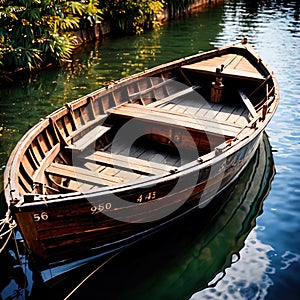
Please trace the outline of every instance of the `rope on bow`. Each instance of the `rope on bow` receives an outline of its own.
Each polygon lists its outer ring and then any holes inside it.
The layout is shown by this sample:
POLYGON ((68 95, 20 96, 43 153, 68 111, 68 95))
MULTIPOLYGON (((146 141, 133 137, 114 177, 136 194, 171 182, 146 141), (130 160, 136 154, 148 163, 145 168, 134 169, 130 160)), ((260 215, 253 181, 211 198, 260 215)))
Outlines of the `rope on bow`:
POLYGON ((2 253, 6 246, 13 232, 13 230, 17 225, 15 221, 12 217, 10 213, 10 211, 9 209, 6 213, 4 218, 0 220, 0 241, 3 240, 5 241, 0 249, 0 253, 2 253))

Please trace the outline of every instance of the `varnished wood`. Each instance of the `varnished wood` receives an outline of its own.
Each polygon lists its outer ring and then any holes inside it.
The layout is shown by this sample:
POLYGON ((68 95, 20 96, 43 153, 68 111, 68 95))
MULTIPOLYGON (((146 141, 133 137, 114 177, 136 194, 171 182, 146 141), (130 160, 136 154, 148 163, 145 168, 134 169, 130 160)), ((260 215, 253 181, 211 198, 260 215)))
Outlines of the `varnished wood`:
POLYGON ((218 57, 188 65, 183 66, 182 68, 196 72, 215 75, 216 73, 216 68, 222 69, 221 76, 223 77, 240 78, 251 80, 264 80, 264 78, 258 70, 254 67, 252 63, 248 61, 245 57, 235 54, 231 54, 218 57))
POLYGON ((245 94, 243 91, 239 90, 239 93, 245 105, 253 117, 256 117, 257 115, 257 113, 254 107, 249 99, 245 94))
POLYGON ((54 159, 58 154, 60 150, 60 144, 56 144, 47 154, 43 160, 41 162, 41 166, 35 170, 33 177, 33 181, 36 183, 40 183, 45 182, 45 177, 44 179, 45 174, 45 170, 50 166, 54 159))
POLYGON ((169 172, 174 168, 165 164, 160 164, 156 162, 139 159, 134 157, 130 157, 116 154, 106 153, 101 151, 97 151, 92 154, 84 157, 84 159, 97 162, 111 165, 115 167, 119 167, 136 171, 148 174, 152 174, 156 175, 165 172, 169 172))
POLYGON ((121 115, 125 117, 133 118, 166 124, 169 124, 173 126, 178 126, 197 130, 201 131, 205 131, 216 134, 229 136, 238 134, 241 129, 239 126, 215 121, 211 122, 208 118, 204 119, 196 118, 190 115, 182 113, 170 113, 166 110, 155 108, 157 109, 148 108, 148 107, 141 109, 138 107, 127 104, 117 108, 111 109, 108 113, 116 115, 121 115))
POLYGON ((95 91, 67 104, 40 121, 22 137, 10 156, 4 175, 5 198, 31 253, 41 269, 46 268, 51 264, 101 251, 109 251, 122 247, 184 215, 194 208, 207 205, 214 197, 234 181, 250 160, 259 144, 262 133, 275 112, 279 101, 278 84, 271 69, 263 62, 250 45, 243 43, 197 54, 156 67, 120 80, 109 86, 95 91), (141 134, 136 141, 130 141, 130 132, 121 136, 117 133, 132 119, 141 134), (218 79, 222 85, 221 102, 213 103, 211 88, 218 79))
POLYGON ((75 179, 86 182, 95 184, 96 185, 104 185, 101 181, 102 179, 106 181, 107 182, 108 181, 112 184, 119 184, 123 182, 123 181, 113 176, 104 175, 100 173, 93 172, 89 170, 80 167, 64 165, 62 164, 53 163, 46 169, 46 173, 49 173, 55 175, 62 176, 66 178, 70 178, 75 179))
POLYGON ((67 149, 73 150, 76 151, 84 151, 87 147, 93 143, 107 132, 111 128, 108 126, 103 126, 99 125, 90 130, 88 132, 71 144, 65 147, 67 149))

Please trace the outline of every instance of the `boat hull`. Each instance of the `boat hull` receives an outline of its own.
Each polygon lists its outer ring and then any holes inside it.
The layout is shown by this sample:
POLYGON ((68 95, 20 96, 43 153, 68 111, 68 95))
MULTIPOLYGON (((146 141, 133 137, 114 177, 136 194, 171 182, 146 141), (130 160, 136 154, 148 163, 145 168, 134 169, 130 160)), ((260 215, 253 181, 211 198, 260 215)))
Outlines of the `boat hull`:
POLYGON ((41 269, 69 260, 120 249, 178 219, 195 209, 204 207, 217 195, 233 183, 252 158, 261 140, 264 130, 274 114, 279 102, 278 85, 273 73, 248 43, 243 43, 198 54, 159 66, 124 79, 67 104, 43 119, 26 133, 11 154, 4 176, 5 198, 12 214, 15 219, 33 258, 41 269), (134 138, 128 138, 131 128, 138 129, 134 138))
POLYGON ((44 203, 31 203, 18 208, 13 208, 14 215, 33 255, 33 259, 38 263, 40 269, 45 269, 52 265, 59 264, 67 259, 72 260, 101 253, 113 251, 129 245, 196 209, 205 207, 212 199, 234 182, 252 158, 261 140, 261 134, 258 134, 253 140, 237 152, 222 158, 213 166, 218 172, 212 170, 212 166, 202 167, 200 163, 194 171, 189 170, 186 174, 176 174, 164 181, 151 182, 148 187, 142 184, 127 188, 115 189, 113 193, 109 191, 100 193, 87 193, 80 195, 68 195, 55 198, 44 203), (138 204, 132 203, 143 196, 143 202, 138 204), (173 189, 180 178, 180 189, 173 189), (191 179, 196 178, 197 182, 195 185, 191 179), (222 172, 218 171, 223 168, 222 172))

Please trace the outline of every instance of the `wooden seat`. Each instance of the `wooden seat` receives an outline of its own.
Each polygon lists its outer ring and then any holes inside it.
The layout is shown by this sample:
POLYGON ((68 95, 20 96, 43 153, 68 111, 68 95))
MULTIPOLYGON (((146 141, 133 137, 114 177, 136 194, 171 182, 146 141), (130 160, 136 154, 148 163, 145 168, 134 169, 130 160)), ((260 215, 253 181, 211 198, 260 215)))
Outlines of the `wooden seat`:
POLYGON ((121 106, 114 108, 110 110, 110 114, 113 114, 125 117, 126 118, 136 118, 145 121, 181 127, 185 128, 188 130, 194 130, 203 132, 216 134, 222 136, 234 137, 238 134, 243 127, 237 124, 229 124, 225 122, 221 122, 217 120, 212 120, 196 117, 192 115, 188 114, 171 111, 166 110, 162 108, 145 106, 134 104, 128 103, 121 106))
POLYGON ((90 161, 97 162, 114 166, 119 167, 124 169, 133 170, 141 173, 157 175, 166 172, 170 172, 174 167, 166 164, 149 161, 137 158, 121 155, 108 153, 100 151, 97 151, 87 156, 80 157, 90 161))
POLYGON ((215 57, 198 62, 182 66, 181 68, 184 70, 187 70, 199 73, 201 74, 214 75, 216 74, 216 66, 222 69, 221 76, 223 77, 243 79, 256 81, 260 81, 264 80, 264 76, 256 69, 250 61, 242 55, 236 54, 228 54, 219 57, 215 57))
POLYGON ((94 128, 88 131, 79 138, 76 139, 76 141, 66 147, 66 149, 77 151, 81 151, 80 152, 84 151, 87 147, 93 143, 107 132, 110 128, 109 126, 105 126, 99 125, 94 128))
POLYGON ((80 167, 56 163, 53 163, 44 171, 48 174, 56 175, 62 177, 69 178, 80 182, 84 182, 93 184, 97 186, 106 185, 113 185, 120 184, 124 182, 122 179, 112 176, 105 175, 94 171, 80 167))

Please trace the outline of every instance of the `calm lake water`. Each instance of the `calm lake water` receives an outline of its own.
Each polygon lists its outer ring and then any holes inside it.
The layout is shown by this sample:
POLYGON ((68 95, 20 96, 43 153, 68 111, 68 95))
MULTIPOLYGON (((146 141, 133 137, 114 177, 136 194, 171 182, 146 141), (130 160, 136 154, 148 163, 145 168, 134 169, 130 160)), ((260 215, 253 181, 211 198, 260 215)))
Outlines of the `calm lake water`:
MULTIPOLYGON (((300 287, 300 175, 300 1, 241 1, 226 1, 195 15, 171 22, 162 26, 160 30, 137 36, 115 39, 106 38, 103 42, 80 49, 76 54, 73 66, 53 71, 44 72, 16 86, 0 90, 0 190, 3 190, 2 177, 9 154, 21 136, 42 117, 64 104, 98 88, 106 83, 165 62, 200 51, 204 51, 238 41, 245 34, 264 60, 272 67, 278 78, 281 94, 281 104, 266 131, 267 135, 258 152, 237 183, 222 196, 226 200, 221 208, 214 203, 204 212, 199 212, 156 235, 144 240, 119 254, 91 276, 69 299, 194 299, 299 299, 300 287)), ((59 284, 47 289, 41 286, 33 275, 25 257, 21 255, 23 267, 28 283, 26 288, 20 288, 24 279, 15 259, 15 249, 12 243, 10 251, 0 256, 0 292, 3 299, 47 299, 63 299, 76 285, 102 263, 98 260, 84 268, 72 273, 59 284)))

